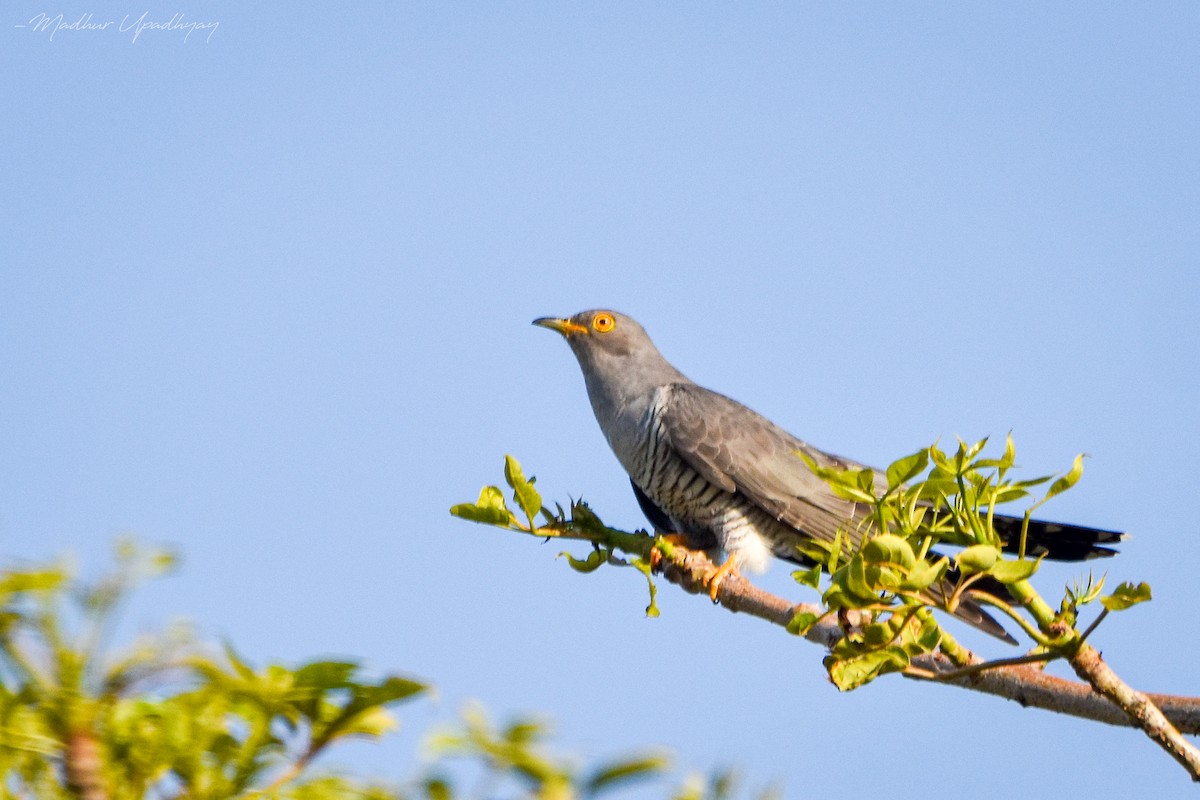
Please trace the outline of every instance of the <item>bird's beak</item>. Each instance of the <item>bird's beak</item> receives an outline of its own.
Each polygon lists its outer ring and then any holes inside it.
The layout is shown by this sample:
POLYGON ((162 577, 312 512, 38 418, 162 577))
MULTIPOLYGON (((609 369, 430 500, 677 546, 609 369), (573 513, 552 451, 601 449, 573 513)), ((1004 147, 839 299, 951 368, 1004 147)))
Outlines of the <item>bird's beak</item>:
POLYGON ((576 334, 581 334, 585 335, 589 333, 589 329, 585 326, 573 322, 567 319, 548 317, 542 317, 534 320, 532 324, 553 330, 559 333, 565 337, 569 337, 576 334))

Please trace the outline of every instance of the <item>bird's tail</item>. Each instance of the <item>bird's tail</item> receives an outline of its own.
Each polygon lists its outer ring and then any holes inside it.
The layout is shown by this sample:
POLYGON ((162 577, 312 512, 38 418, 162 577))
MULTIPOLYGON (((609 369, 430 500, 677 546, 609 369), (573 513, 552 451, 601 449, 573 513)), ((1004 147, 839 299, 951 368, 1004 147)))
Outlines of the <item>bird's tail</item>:
MULTIPOLYGON (((1122 532, 1091 528, 1060 523, 1030 520, 1026 540, 1026 555, 1034 557, 1043 556, 1052 560, 1069 561, 1078 561, 1115 555, 1118 551, 1106 546, 1118 543, 1128 536, 1122 532)), ((1023 520, 1019 517, 996 515, 994 519, 994 529, 1003 541, 1003 548, 1006 552, 1015 553, 1019 550, 1023 520)))
MULTIPOLYGON (((955 617, 976 628, 1008 643, 1014 645, 1019 644, 998 621, 992 616, 978 603, 967 595, 960 600, 953 613, 955 617)), ((949 595, 958 577, 956 572, 953 567, 940 583, 929 587, 929 592, 935 600, 944 602, 945 598, 949 595)))

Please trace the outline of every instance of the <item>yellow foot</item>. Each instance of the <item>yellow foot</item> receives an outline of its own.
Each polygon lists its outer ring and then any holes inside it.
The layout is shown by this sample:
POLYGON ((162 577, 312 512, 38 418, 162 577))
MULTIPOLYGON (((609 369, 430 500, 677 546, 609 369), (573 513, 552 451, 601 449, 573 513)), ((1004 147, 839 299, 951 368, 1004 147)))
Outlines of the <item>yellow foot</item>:
MULTIPOLYGON (((653 546, 650 552, 650 565, 652 572, 656 573, 661 572, 662 567, 663 555, 659 547, 653 546)), ((660 534, 660 537, 669 543, 674 546, 688 548, 687 540, 683 534, 675 533, 669 533, 667 534, 660 534)))
POLYGON ((709 591, 709 595, 712 602, 716 603, 719 591, 721 585, 728 576, 732 575, 740 578, 740 574, 736 566, 734 556, 730 555, 722 565, 707 576, 704 581, 709 591))

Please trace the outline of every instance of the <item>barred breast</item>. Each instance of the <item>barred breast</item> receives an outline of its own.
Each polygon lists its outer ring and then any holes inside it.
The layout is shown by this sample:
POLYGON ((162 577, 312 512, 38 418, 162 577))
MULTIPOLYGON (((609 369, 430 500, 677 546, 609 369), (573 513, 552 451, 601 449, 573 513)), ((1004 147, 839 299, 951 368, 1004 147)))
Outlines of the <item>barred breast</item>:
POLYGON ((783 525, 739 492, 730 492, 712 483, 691 466, 674 447, 661 418, 661 404, 655 403, 648 410, 641 425, 642 434, 638 439, 645 444, 625 466, 636 484, 672 521, 680 532, 691 534, 699 541, 714 539, 719 548, 735 558, 739 568, 755 572, 765 571, 773 555, 795 560, 796 554, 788 544, 783 525))

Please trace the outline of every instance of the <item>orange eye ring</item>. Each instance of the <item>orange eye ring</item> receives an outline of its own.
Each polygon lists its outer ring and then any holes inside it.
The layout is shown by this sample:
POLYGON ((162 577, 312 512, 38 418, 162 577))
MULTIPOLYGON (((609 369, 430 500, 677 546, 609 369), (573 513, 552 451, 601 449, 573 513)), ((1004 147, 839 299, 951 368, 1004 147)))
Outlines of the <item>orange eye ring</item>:
POLYGON ((612 314, 606 312, 602 312, 595 315, 592 321, 592 328, 599 333, 606 333, 614 329, 616 325, 616 321, 612 314))

